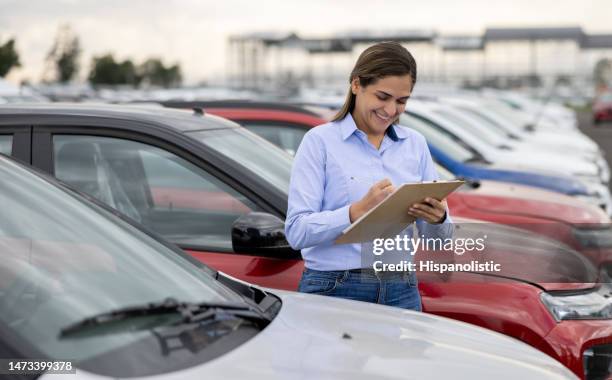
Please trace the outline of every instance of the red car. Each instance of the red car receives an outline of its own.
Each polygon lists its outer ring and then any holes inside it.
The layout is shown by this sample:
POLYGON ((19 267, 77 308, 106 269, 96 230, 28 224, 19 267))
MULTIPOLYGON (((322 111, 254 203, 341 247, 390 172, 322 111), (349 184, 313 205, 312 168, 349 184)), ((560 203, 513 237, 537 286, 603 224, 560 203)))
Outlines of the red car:
MULTIPOLYGON (((0 150, 55 176, 79 190, 106 203, 187 251, 194 257, 227 274, 259 285, 295 291, 304 267, 299 254, 288 247, 283 233, 291 162, 290 156, 231 122, 205 113, 134 107, 50 104, 0 108, 0 150)), ((550 254, 553 248, 567 255, 544 269, 550 278, 536 281, 525 272, 506 277, 473 273, 457 274, 451 283, 421 276, 420 288, 425 311, 476 324, 522 340, 551 355, 585 379, 609 378, 612 352, 612 310, 609 285, 592 283, 596 278, 587 278, 577 285, 563 284, 566 267, 593 267, 575 251, 537 235, 508 228, 504 235, 516 244, 497 246, 499 257, 537 259, 537 254, 550 254), (535 249, 540 242, 548 246, 545 251, 535 249)), ((599 244, 603 239, 589 239, 599 244)))
MULTIPOLYGON (((447 200, 453 215, 508 225, 537 233, 562 242, 580 252, 596 266, 612 273, 612 239, 609 216, 599 208, 565 195, 527 186, 491 181, 481 181, 476 183, 470 183, 449 196, 447 200)), ((454 179, 453 174, 438 166, 438 172, 443 179, 454 179)))
POLYGON ((602 122, 612 121, 612 92, 606 92, 596 98, 592 108, 593 110, 593 121, 595 125, 596 125, 602 122))
POLYGON ((301 107, 283 103, 244 101, 238 101, 175 101, 161 102, 166 107, 184 109, 200 108, 208 113, 229 119, 238 123, 293 155, 296 151, 305 133, 314 126, 328 122, 316 113, 301 107))

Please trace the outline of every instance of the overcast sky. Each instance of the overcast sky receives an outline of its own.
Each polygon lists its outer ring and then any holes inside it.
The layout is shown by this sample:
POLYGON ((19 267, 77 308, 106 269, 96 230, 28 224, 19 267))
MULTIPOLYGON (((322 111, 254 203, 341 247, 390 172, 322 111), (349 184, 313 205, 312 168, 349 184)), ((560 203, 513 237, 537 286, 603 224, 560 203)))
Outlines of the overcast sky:
POLYGON ((185 0, 0 0, 0 42, 15 36, 23 68, 13 71, 8 79, 17 82, 24 77, 37 82, 42 75, 44 58, 50 48, 59 25, 68 23, 80 38, 83 49, 82 60, 83 76, 93 56, 111 52, 119 59, 129 58, 139 61, 151 56, 161 57, 166 63, 181 63, 187 84, 224 74, 227 37, 232 34, 256 31, 294 31, 303 37, 327 35, 350 30, 432 29, 443 34, 481 34, 486 27, 505 26, 579 26, 589 33, 612 33, 612 0, 380 0, 227 0, 207 1, 185 0))

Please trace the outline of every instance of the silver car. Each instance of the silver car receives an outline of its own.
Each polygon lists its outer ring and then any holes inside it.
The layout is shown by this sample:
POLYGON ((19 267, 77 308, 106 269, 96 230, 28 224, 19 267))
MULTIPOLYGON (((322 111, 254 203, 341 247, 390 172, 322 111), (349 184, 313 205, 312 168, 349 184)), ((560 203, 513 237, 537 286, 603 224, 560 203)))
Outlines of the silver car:
POLYGON ((8 159, 0 156, 0 319, 0 351, 12 364, 2 361, 0 375, 40 372, 41 365, 15 368, 13 363, 69 362, 72 373, 61 375, 53 368, 41 377, 52 379, 82 379, 154 377, 158 379, 330 378, 337 379, 407 378, 424 379, 456 378, 485 379, 574 379, 574 375, 558 363, 539 351, 508 337, 470 325, 434 316, 387 307, 310 295, 258 288, 216 272, 104 207, 88 201, 67 188, 8 159))

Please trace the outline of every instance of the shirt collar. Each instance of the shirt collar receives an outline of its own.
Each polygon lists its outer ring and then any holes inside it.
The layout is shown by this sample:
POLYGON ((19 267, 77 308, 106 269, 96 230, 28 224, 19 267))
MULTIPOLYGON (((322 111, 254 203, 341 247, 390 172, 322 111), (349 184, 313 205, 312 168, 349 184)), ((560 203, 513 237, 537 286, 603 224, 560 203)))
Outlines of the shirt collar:
POLYGON ((395 142, 399 141, 397 140, 402 140, 407 138, 408 136, 405 130, 405 128, 400 126, 396 124, 393 124, 388 127, 386 134, 395 142))
MULTIPOLYGON (((343 140, 345 140, 357 131, 358 129, 351 114, 347 112, 347 114, 340 122, 340 126, 343 140)), ((404 139, 408 137, 404 128, 399 126, 395 124, 391 124, 386 130, 386 134, 392 141, 396 142, 401 139, 404 139)))

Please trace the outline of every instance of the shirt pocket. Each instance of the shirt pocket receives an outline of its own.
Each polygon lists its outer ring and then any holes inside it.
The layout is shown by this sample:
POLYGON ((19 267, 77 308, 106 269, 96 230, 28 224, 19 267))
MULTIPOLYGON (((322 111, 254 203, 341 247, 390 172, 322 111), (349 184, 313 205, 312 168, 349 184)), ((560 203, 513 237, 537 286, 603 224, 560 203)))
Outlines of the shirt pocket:
POLYGON ((322 207, 323 210, 334 210, 344 206, 353 202, 350 197, 350 191, 345 173, 342 167, 334 160, 330 160, 326 163, 325 172, 325 180, 324 195, 322 207))

